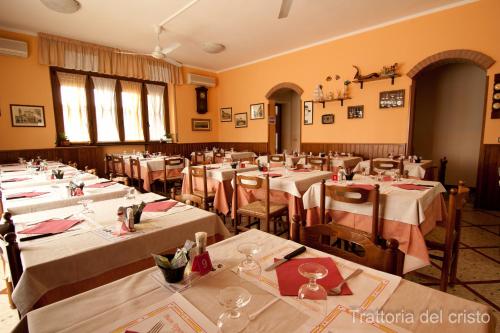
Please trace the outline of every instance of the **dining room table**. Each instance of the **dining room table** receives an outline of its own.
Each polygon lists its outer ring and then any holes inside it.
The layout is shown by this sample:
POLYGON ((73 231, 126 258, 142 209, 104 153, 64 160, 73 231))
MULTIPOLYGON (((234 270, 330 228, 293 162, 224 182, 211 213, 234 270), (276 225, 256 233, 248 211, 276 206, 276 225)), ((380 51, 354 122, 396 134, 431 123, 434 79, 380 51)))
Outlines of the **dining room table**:
MULTIPOLYGON (((259 166, 249 163, 242 163, 233 168, 230 163, 218 163, 205 165, 207 176, 207 191, 215 193, 214 204, 214 208, 219 212, 225 215, 229 214, 231 200, 233 193, 233 188, 231 182, 234 176, 234 172, 243 172, 257 170, 259 166)), ((189 194, 189 182, 191 181, 188 176, 188 167, 185 167, 182 171, 184 180, 182 184, 181 194, 189 194)), ((203 188, 202 178, 194 178, 193 189, 202 190, 203 188)), ((201 168, 204 166, 194 166, 191 168, 201 168)))
MULTIPOLYGON (((353 169, 363 160, 360 156, 339 155, 337 156, 330 156, 330 165, 329 167, 325 165, 324 168, 336 173, 340 167, 347 169, 353 169)), ((286 163, 289 165, 296 165, 294 164, 306 165, 306 155, 300 155, 296 156, 287 154, 286 157, 286 163)), ((264 165, 268 162, 268 155, 262 155, 257 158, 257 161, 264 165)), ((311 156, 309 157, 319 157, 317 156, 311 156)))
POLYGON ((13 292, 12 298, 19 312, 23 315, 33 308, 46 305, 152 266, 154 263, 151 254, 173 253, 176 249, 183 246, 186 239, 192 239, 195 232, 203 231, 207 233, 209 244, 219 241, 229 236, 229 232, 217 215, 152 193, 146 193, 127 198, 118 198, 90 203, 86 206, 74 204, 55 209, 14 216, 13 220, 18 240, 23 268, 23 273, 13 292), (135 231, 123 230, 122 224, 116 220, 119 207, 131 207, 142 203, 146 203, 138 223, 134 225, 135 231), (55 228, 62 221, 80 221, 61 233, 49 233, 48 227, 55 228), (44 237, 34 238, 44 223, 44 237))
MULTIPOLYGON (((405 255, 403 271, 405 273, 412 271, 430 264, 429 254, 425 243, 424 236, 433 230, 438 222, 445 221, 447 212, 443 196, 446 190, 441 183, 414 179, 404 179, 400 181, 394 181, 389 177, 384 181, 380 181, 374 176, 355 175, 353 181, 325 181, 326 186, 332 185, 350 187, 359 187, 372 190, 375 184, 379 184, 380 202, 379 208, 381 231, 381 236, 385 239, 395 238, 399 243, 399 248, 405 255)), ((366 232, 372 232, 372 207, 371 203, 358 204, 335 201, 329 197, 325 197, 325 209, 334 222, 366 232)), ((310 187, 303 197, 304 208, 307 212, 306 225, 318 224, 320 219, 321 183, 316 183, 310 187)))
POLYGON ((45 185, 7 189, 1 191, 3 209, 14 215, 47 210, 70 205, 73 205, 79 201, 86 200, 100 201, 124 196, 132 189, 127 186, 102 178, 87 180, 79 180, 78 183, 83 182, 84 186, 81 195, 74 195, 70 194, 67 183, 57 183, 45 185))
POLYGON ((281 266, 294 265, 293 261, 329 260, 335 268, 327 274, 336 274, 344 277, 358 269, 362 270, 361 274, 347 282, 352 295, 328 296, 326 302, 326 311, 319 311, 315 301, 300 300, 294 295, 283 295, 279 288, 285 283, 280 280, 278 270, 254 274, 238 271, 236 267, 246 257, 237 250, 242 243, 254 243, 261 251, 253 257, 263 269, 296 248, 301 244, 253 229, 207 247, 214 270, 203 276, 190 277, 189 283, 167 283, 157 267, 150 268, 111 283, 28 313, 24 322, 31 333, 58 332, 148 332, 155 326, 163 327, 161 332, 219 332, 217 324, 221 314, 226 310, 219 301, 223 289, 227 287, 242 287, 250 296, 250 302, 240 310, 241 316, 249 319, 243 332, 319 332, 418 333, 464 333, 468 332, 491 333, 495 331, 495 318, 491 307, 471 301, 405 280, 400 277, 375 270, 311 248, 281 266), (456 315, 461 313, 477 315, 470 321, 458 321, 456 315))
MULTIPOLYGON (((248 151, 247 151, 246 151, 224 150, 226 151, 221 151, 224 155, 224 157, 232 161, 238 161, 244 159, 252 159, 257 157, 257 156, 254 152, 248 151)), ((204 151, 203 151, 206 161, 216 163, 220 163, 223 161, 215 161, 214 158, 214 150, 206 150, 204 151)), ((195 159, 196 153, 197 152, 192 152, 191 155, 192 160, 195 159)))
MULTIPOLYGON (((433 160, 422 160, 419 162, 412 162, 406 159, 403 162, 404 170, 408 172, 408 176, 412 178, 419 179, 424 179, 428 173, 428 169, 432 168, 433 164, 433 160)), ((370 160, 365 160, 360 162, 354 167, 353 172, 361 173, 364 169, 366 172, 370 172, 370 160)), ((395 161, 394 159, 388 158, 374 158, 373 161, 395 161)), ((390 171, 385 171, 386 174, 390 174, 390 171)))
MULTIPOLYGON (((164 159, 178 159, 179 156, 166 157, 162 156, 154 156, 146 158, 139 157, 141 172, 141 177, 144 190, 150 192, 151 190, 151 185, 154 181, 159 180, 163 181, 165 177, 164 168, 164 159)), ((166 165, 165 168, 167 178, 180 177, 182 170, 187 162, 182 158, 184 162, 179 165, 166 165)), ((130 158, 137 158, 137 156, 127 155, 128 156, 123 156, 125 164, 125 173, 128 177, 132 177, 130 162, 130 158)), ((136 178, 138 174, 138 170, 134 170, 134 175, 136 178)))
POLYGON ((8 173, 4 173, 0 172, 0 189, 4 190, 9 189, 27 187, 34 187, 46 185, 65 183, 69 183, 73 177, 77 176, 83 180, 97 180, 98 178, 96 175, 81 171, 69 166, 59 167, 59 168, 46 171, 31 172, 27 171, 26 172, 8 173), (62 178, 58 179, 52 174, 52 170, 60 170, 62 173, 62 178))

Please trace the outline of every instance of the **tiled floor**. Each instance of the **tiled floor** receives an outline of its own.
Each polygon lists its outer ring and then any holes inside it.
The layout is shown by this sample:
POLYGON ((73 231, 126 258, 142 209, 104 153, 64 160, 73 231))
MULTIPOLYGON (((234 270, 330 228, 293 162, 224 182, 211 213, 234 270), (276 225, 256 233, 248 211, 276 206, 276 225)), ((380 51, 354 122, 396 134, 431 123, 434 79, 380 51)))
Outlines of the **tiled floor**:
MULTIPOLYGON (((448 289, 448 292, 457 296, 488 305, 494 309, 497 323, 496 332, 500 333, 500 212, 479 211, 467 207, 463 215, 463 228, 459 258, 458 271, 459 283, 453 287, 448 289)), ((17 322, 17 311, 9 309, 6 293, 0 293, 0 333, 9 332, 17 322)), ((431 265, 418 271, 435 277, 439 275, 439 270, 431 265)), ((424 281, 419 277, 410 275, 405 278, 418 282, 424 281)), ((436 285, 429 286, 438 289, 436 285)))

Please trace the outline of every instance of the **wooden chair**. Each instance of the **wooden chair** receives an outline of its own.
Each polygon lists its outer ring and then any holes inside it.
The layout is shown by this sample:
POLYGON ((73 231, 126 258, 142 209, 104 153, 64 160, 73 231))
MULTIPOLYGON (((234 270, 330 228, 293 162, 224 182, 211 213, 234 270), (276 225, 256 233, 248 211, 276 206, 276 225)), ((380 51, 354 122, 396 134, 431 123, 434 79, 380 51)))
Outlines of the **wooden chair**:
POLYGON ((189 184, 189 194, 188 199, 193 203, 205 210, 209 210, 209 206, 212 205, 215 198, 215 192, 208 191, 206 166, 204 165, 200 167, 194 167, 188 166, 189 184), (202 179, 203 188, 200 190, 194 189, 194 183, 195 179, 202 179))
POLYGON ((84 167, 85 172, 93 175, 96 175, 96 169, 94 168, 90 168, 87 166, 84 167))
POLYGON ((443 186, 445 185, 445 181, 446 169, 448 161, 446 157, 444 157, 440 159, 440 164, 438 172, 438 180, 443 186))
POLYGON ((276 154, 272 155, 268 155, 268 163, 285 163, 286 159, 284 154, 276 154))
POLYGON ((193 160, 192 161, 192 165, 196 165, 200 164, 202 165, 206 164, 206 159, 205 152, 203 151, 195 151, 193 160))
POLYGON ((182 183, 183 178, 182 174, 177 176, 169 177, 167 176, 167 172, 168 168, 181 168, 184 164, 184 158, 180 157, 173 157, 169 158, 163 158, 163 184, 164 194, 168 193, 168 184, 174 184, 171 188, 171 198, 174 199, 176 194, 175 191, 175 183, 177 182, 182 183))
POLYGON ((225 154, 221 152, 215 152, 214 155, 213 163, 222 163, 225 157, 225 154))
POLYGON ((398 248, 399 245, 397 240, 391 239, 379 245, 383 240, 375 242, 364 233, 338 224, 333 223, 331 224, 320 224, 301 228, 301 244, 345 259, 366 266, 389 273, 401 276, 403 271, 404 254, 398 248), (338 246, 342 240, 355 245, 356 251, 338 246))
POLYGON ((76 162, 68 161, 67 165, 76 169, 78 169, 78 163, 76 162))
POLYGON ((141 168, 140 159, 138 158, 131 158, 129 159, 130 167, 130 185, 134 187, 141 192, 144 192, 142 175, 141 174, 141 168))
POLYGON ((264 231, 269 232, 269 226, 271 219, 273 222, 274 234, 279 235, 288 232, 288 228, 284 228, 279 234, 277 231, 278 222, 282 223, 281 217, 285 215, 286 221, 286 225, 289 226, 288 204, 273 204, 270 200, 269 176, 267 173, 264 178, 251 176, 238 175, 235 170, 233 179, 234 179, 235 188, 234 193, 233 208, 235 212, 235 233, 237 234, 241 231, 246 231, 255 223, 251 223, 251 218, 256 218, 259 229, 262 224, 264 227, 264 231), (258 200, 241 207, 238 206, 238 188, 242 188, 250 190, 259 190, 263 189, 265 192, 264 200, 258 200), (241 226, 240 219, 244 216, 249 217, 249 223, 245 226, 241 226))
POLYGON ((110 180, 128 185, 129 181, 128 177, 125 172, 125 162, 123 157, 119 156, 112 156, 111 163, 112 167, 112 171, 110 175, 110 180))
POLYGON ((306 166, 307 164, 311 165, 311 168, 317 170, 324 170, 325 165, 329 171, 329 168, 330 161, 329 157, 320 157, 310 156, 306 156, 306 166))
POLYGON ((400 175, 404 175, 404 164, 402 160, 396 161, 382 160, 381 162, 380 160, 376 161, 372 159, 371 161, 370 159, 370 173, 372 174, 376 174, 378 173, 374 170, 377 169, 384 171, 397 170, 400 172, 400 175))
POLYGON ((448 285, 453 285, 456 281, 460 237, 461 235, 461 222, 462 210, 469 195, 469 190, 461 180, 457 189, 453 188, 449 191, 448 214, 446 224, 441 226, 437 226, 435 230, 426 236, 426 244, 429 250, 435 250, 440 251, 440 255, 432 254, 428 255, 433 259, 436 259, 442 262, 441 271, 441 276, 439 280, 440 290, 446 292, 448 285))
POLYGON ((363 205, 367 203, 372 203, 372 226, 371 233, 369 237, 373 243, 376 243, 378 239, 378 235, 382 233, 383 226, 379 225, 379 204, 380 200, 379 185, 375 184, 373 190, 369 190, 352 186, 347 186, 325 185, 325 180, 321 180, 320 197, 320 224, 326 224, 326 197, 328 197, 332 200, 352 204, 358 204, 363 205))
MULTIPOLYGON (((12 293, 14 288, 17 284, 23 271, 19 248, 16 241, 15 228, 12 219, 12 215, 8 212, 4 214, 4 222, 0 226, 0 236, 5 240, 7 244, 5 248, 6 252, 6 260, 9 267, 10 274, 6 274, 5 279, 5 283, 7 290, 7 294, 10 307, 14 309, 15 306, 12 300, 12 293)), ((2 262, 4 259, 2 252, 0 248, 0 255, 2 255, 2 262)), ((5 266, 4 271, 5 273, 5 266)))
POLYGON ((112 177, 113 169, 113 159, 111 155, 107 154, 105 155, 104 164, 104 169, 105 177, 110 179, 112 177))

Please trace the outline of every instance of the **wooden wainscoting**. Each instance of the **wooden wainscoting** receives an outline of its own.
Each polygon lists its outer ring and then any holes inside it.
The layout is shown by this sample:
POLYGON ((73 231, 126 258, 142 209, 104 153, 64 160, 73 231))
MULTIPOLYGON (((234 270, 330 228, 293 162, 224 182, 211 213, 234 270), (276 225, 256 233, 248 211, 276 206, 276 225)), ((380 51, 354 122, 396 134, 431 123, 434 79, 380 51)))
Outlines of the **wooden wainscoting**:
POLYGON ((369 159, 379 157, 386 157, 391 153, 395 155, 398 154, 402 154, 406 155, 407 147, 406 149, 406 144, 374 143, 301 143, 301 151, 308 153, 311 152, 316 153, 332 151, 343 152, 350 152, 357 156, 361 156, 365 159, 369 159))
POLYGON ((40 156, 40 158, 50 160, 52 161, 61 160, 66 163, 70 161, 79 163, 78 164, 79 169, 84 169, 85 166, 96 169, 99 174, 103 174, 104 162, 103 163, 104 155, 103 157, 102 147, 96 146, 73 146, 69 147, 60 147, 33 149, 11 150, 6 150, 0 151, 0 163, 8 163, 17 162, 19 157, 22 157, 28 160, 40 156))
POLYGON ((482 148, 478 171, 477 186, 476 201, 475 203, 476 207, 491 210, 500 210, 500 186, 499 182, 500 178, 499 172, 500 164, 500 144, 485 144, 482 148))

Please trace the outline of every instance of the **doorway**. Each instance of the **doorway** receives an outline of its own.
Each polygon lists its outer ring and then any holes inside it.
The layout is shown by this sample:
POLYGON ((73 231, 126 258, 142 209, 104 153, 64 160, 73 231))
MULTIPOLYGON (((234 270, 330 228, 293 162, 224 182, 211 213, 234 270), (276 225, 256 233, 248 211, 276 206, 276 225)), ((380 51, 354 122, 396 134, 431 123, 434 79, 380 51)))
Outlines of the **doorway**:
POLYGON ((301 95, 304 91, 299 87, 292 83, 282 83, 272 88, 266 96, 269 102, 268 107, 269 116, 268 135, 268 149, 271 154, 280 153, 286 150, 287 152, 300 151, 301 141, 301 95))
POLYGON ((425 159, 432 159, 435 163, 443 157, 448 159, 445 182, 448 185, 456 185, 459 180, 464 180, 469 187, 476 187, 479 160, 484 118, 484 113, 487 76, 485 70, 475 64, 451 62, 429 67, 422 70, 414 79, 414 90, 413 124, 411 142, 411 150, 413 154, 421 156, 425 159))

